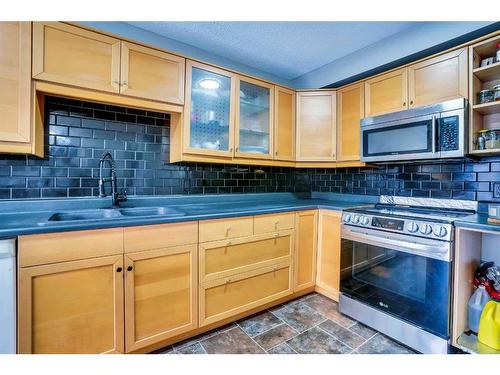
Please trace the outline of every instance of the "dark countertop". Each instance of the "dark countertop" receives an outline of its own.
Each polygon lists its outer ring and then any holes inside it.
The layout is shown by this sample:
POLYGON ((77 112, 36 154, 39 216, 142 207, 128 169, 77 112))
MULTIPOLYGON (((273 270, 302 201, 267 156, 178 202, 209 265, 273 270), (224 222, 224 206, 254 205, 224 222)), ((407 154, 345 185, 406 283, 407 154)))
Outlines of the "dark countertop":
POLYGON ((200 196, 137 197, 130 198, 128 202, 121 204, 121 208, 149 207, 168 207, 176 209, 182 212, 183 216, 144 216, 140 217, 122 216, 110 218, 80 221, 50 221, 49 218, 56 213, 77 213, 84 210, 110 208, 110 198, 83 198, 67 199, 8 201, 0 202, 0 238, 14 237, 18 235, 119 227, 168 223, 254 215, 321 208, 336 210, 341 210, 375 203, 379 197, 331 193, 327 194, 299 195, 288 193, 272 193, 268 194, 243 194, 200 196))
POLYGON ((500 232, 500 225, 491 224, 487 222, 488 216, 487 214, 483 214, 479 213, 481 214, 471 215, 460 219, 455 221, 454 223, 456 227, 469 228, 484 231, 500 232))

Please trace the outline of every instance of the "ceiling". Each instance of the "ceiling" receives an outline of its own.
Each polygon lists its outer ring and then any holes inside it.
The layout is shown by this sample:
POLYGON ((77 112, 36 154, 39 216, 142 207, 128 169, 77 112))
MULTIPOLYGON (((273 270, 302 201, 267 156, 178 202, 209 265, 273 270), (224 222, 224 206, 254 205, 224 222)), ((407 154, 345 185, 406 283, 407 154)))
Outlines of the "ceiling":
POLYGON ((292 80, 322 66, 410 28, 422 24, 422 22, 127 22, 131 25, 192 46, 288 80, 292 80))

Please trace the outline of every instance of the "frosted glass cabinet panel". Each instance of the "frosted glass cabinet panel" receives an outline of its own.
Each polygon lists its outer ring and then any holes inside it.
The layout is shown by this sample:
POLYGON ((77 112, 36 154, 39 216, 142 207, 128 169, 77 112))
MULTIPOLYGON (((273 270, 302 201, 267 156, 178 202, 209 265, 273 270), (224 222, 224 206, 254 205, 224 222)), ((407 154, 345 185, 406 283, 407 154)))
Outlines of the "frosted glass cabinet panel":
POLYGON ((233 123, 232 92, 234 85, 234 77, 228 72, 193 62, 188 62, 188 70, 187 83, 189 87, 186 100, 187 106, 190 110, 186 115, 186 148, 194 153, 212 155, 232 155, 233 149, 233 123))
POLYGON ((272 120, 273 86, 260 81, 253 80, 245 78, 239 80, 239 98, 236 125, 237 123, 236 146, 236 155, 241 157, 260 158, 272 158, 272 152, 271 148, 272 142, 272 120))

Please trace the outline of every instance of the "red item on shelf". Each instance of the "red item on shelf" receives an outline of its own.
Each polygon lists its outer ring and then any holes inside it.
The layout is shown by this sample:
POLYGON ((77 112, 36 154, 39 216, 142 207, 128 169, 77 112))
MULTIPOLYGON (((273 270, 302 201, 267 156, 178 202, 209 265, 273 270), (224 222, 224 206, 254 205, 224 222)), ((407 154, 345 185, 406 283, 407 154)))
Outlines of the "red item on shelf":
POLYGON ((473 282, 473 285, 477 287, 480 285, 483 285, 491 298, 495 299, 500 300, 500 291, 495 290, 491 284, 492 283, 488 280, 484 280, 480 281, 476 277, 473 282))

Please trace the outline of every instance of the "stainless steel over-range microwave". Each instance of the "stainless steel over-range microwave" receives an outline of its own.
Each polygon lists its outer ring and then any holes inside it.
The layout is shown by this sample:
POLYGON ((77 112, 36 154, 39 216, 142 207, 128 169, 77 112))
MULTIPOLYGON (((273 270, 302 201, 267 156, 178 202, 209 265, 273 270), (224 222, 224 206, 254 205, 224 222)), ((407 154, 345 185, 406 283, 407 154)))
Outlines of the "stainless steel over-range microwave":
POLYGON ((440 103, 373 117, 366 118, 361 120, 361 160, 368 162, 396 161, 445 158, 464 157, 467 147, 468 120, 467 111, 468 104, 466 99, 461 98, 440 103))

